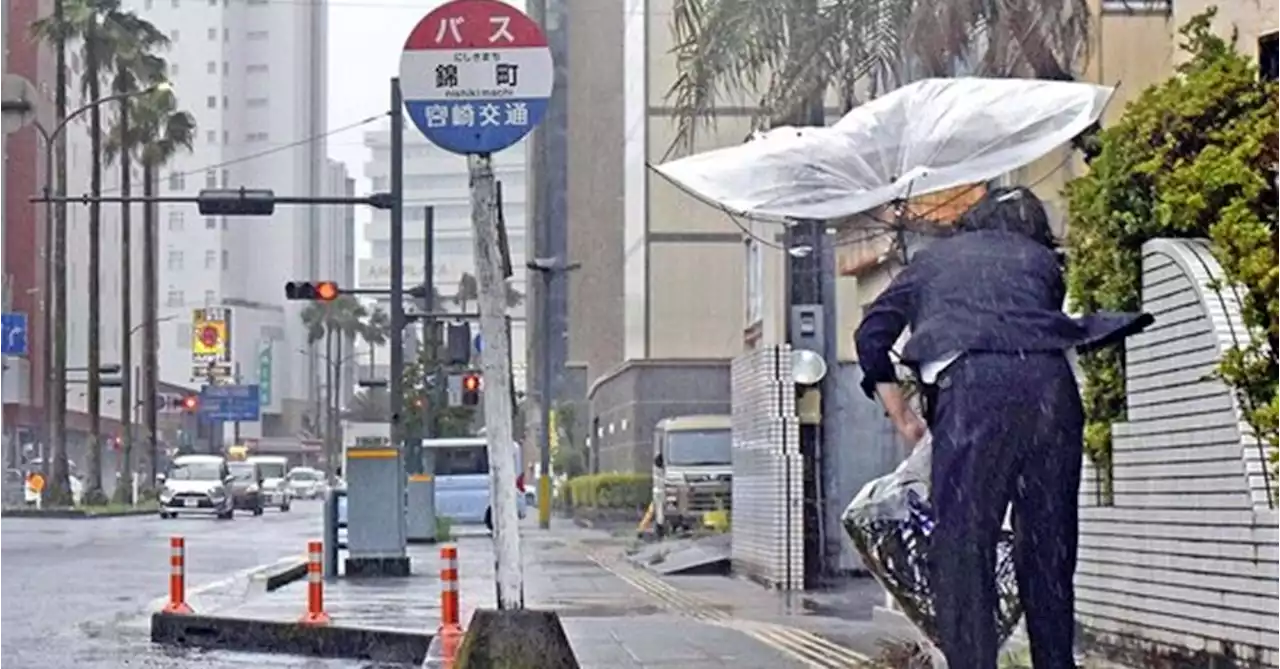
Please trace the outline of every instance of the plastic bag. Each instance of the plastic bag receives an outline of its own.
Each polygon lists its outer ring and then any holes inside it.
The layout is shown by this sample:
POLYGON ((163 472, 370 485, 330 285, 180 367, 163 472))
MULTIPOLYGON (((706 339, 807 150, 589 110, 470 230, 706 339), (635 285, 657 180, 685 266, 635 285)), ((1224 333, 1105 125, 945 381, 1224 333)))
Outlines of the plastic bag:
MULTIPOLYGON (((866 484, 849 504, 843 515, 843 524, 868 570, 894 599, 904 614, 935 646, 938 642, 936 619, 929 579, 930 539, 935 523, 929 500, 929 484, 932 455, 932 436, 926 433, 905 461, 889 474, 866 484)), ((993 620, 1001 645, 1009 638, 1022 617, 1013 562, 1013 535, 1006 525, 997 544, 996 577, 999 606, 993 620)))

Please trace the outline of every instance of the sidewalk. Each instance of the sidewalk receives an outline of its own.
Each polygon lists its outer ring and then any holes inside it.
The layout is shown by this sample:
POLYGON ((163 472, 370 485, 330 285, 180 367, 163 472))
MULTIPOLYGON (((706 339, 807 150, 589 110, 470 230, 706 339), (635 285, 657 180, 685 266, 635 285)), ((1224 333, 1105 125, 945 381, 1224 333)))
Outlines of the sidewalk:
MULTIPOLYGON (((851 622, 787 603, 786 599, 745 581, 712 576, 660 578, 630 564, 623 556, 625 541, 560 520, 547 533, 528 526, 522 532, 526 606, 557 610, 583 669, 706 669, 728 667, 739 669, 840 668, 863 667, 885 631, 867 620, 851 622)), ((434 631, 439 622, 438 547, 411 546, 414 576, 401 579, 339 580, 325 586, 326 609, 335 625, 434 631)), ((495 607, 492 543, 487 534, 468 534, 457 538, 463 621, 468 620, 475 609, 495 607)), ((233 603, 215 612, 221 615, 274 620, 291 620, 301 615, 306 604, 305 584, 301 581, 272 593, 233 603)))

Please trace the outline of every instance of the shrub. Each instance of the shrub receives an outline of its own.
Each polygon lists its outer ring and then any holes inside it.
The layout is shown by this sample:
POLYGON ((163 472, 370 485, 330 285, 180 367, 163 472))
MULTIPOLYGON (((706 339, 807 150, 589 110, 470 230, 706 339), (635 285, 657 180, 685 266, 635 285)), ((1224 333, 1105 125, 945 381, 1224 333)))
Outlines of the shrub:
POLYGON ((650 474, 632 473, 602 473, 575 477, 569 480, 567 487, 569 491, 571 502, 574 507, 610 509, 645 508, 652 499, 652 480, 650 474))
MULTIPOLYGON (((1182 48, 1192 57, 1169 79, 1148 89, 1128 105, 1120 121, 1098 135, 1098 152, 1087 175, 1069 183, 1068 284, 1072 308, 1082 311, 1139 309, 1142 243, 1157 237, 1207 238, 1229 284, 1243 287, 1242 315, 1250 335, 1223 358, 1217 374, 1236 393, 1251 428, 1263 444, 1277 448, 1277 208, 1275 185, 1277 157, 1277 84, 1260 80, 1257 65, 1209 30, 1215 11, 1196 16, 1181 29, 1182 48)), ((1125 419, 1124 352, 1112 349, 1082 358, 1087 452, 1105 478, 1110 476, 1111 423, 1125 419)))

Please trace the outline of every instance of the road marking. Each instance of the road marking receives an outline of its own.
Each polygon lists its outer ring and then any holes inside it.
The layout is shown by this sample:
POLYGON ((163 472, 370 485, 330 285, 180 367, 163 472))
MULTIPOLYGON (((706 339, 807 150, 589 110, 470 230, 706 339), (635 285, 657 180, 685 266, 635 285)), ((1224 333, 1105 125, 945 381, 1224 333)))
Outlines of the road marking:
POLYGON ((682 591, 663 580, 632 565, 587 549, 586 555, 593 563, 676 612, 701 621, 741 632, 815 669, 864 669, 874 665, 871 658, 829 641, 808 631, 780 624, 738 619, 698 596, 682 591))
MULTIPOLYGON (((188 599, 213 591, 229 587, 240 581, 248 580, 252 581, 265 579, 268 572, 275 568, 288 564, 306 560, 306 555, 294 555, 282 558, 274 562, 260 565, 240 570, 230 576, 192 588, 188 588, 185 593, 188 599)), ((161 609, 168 603, 168 595, 152 600, 147 607, 149 612, 161 609)))

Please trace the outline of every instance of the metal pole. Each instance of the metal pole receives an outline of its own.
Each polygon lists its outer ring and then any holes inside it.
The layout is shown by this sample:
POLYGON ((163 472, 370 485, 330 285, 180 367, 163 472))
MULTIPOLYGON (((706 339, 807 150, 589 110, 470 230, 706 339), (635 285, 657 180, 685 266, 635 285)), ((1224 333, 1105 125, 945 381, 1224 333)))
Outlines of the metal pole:
POLYGON ((539 272, 542 278, 543 290, 539 316, 542 330, 539 381, 539 401, 541 428, 539 432, 539 457, 540 469, 537 494, 539 525, 541 529, 550 529, 550 508, 551 418, 553 409, 552 372, 552 359, 555 348, 551 334, 552 308, 550 297, 551 285, 556 273, 550 269, 539 272))
MULTIPOLYGON (((233 421, 233 441, 234 445, 239 446, 241 442, 241 424, 239 420, 233 421)), ((240 384, 242 380, 241 378, 240 363, 236 362, 234 365, 234 377, 236 384, 240 384)))
MULTIPOLYGON (((56 393, 58 388, 54 350, 54 279, 55 275, 54 252, 56 222, 54 205, 52 201, 45 203, 44 240, 44 272, 41 302, 44 306, 42 321, 43 370, 42 381, 44 407, 46 420, 42 462, 42 473, 47 483, 50 479, 50 470, 53 441, 57 436, 57 420, 56 393)), ((53 189, 55 144, 50 136, 38 126, 45 142, 45 177, 44 194, 50 198, 53 189)))
POLYGON ((326 324, 324 340, 324 353, 322 357, 322 362, 324 369, 324 391, 316 398, 322 401, 323 409, 317 416, 317 420, 321 421, 324 447, 323 451, 326 462, 326 477, 332 480, 333 470, 332 455, 334 451, 333 434, 332 408, 333 404, 332 397, 334 383, 333 374, 333 347, 334 333, 326 324))
POLYGON ((403 548, 406 532, 405 503, 406 477, 404 473, 403 411, 404 391, 403 387, 404 355, 403 337, 405 324, 403 282, 403 139, 404 132, 403 102, 399 78, 392 78, 390 101, 391 130, 390 145, 390 188, 392 195, 392 205, 389 218, 390 252, 390 373, 389 385, 391 418, 390 433, 392 446, 399 452, 399 465, 398 488, 396 492, 400 543, 403 548))
MULTIPOLYGON (((424 261, 423 265, 424 313, 434 313, 440 305, 436 305, 434 301, 435 292, 434 277, 434 206, 425 206, 424 211, 424 261)), ((441 367, 440 355, 441 343, 438 337, 438 321, 433 318, 422 319, 424 329, 424 339, 430 352, 431 370, 424 370, 424 380, 429 379, 428 372, 433 373, 441 367)), ((435 424, 437 409, 434 392, 427 392, 428 400, 422 434, 423 438, 432 438, 436 437, 435 424)), ((430 387, 434 390, 434 382, 438 379, 432 379, 433 383, 430 387)))

